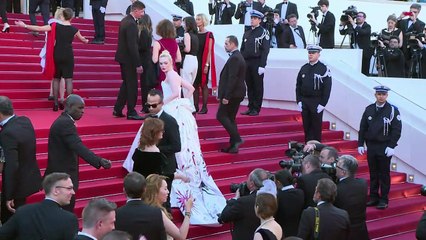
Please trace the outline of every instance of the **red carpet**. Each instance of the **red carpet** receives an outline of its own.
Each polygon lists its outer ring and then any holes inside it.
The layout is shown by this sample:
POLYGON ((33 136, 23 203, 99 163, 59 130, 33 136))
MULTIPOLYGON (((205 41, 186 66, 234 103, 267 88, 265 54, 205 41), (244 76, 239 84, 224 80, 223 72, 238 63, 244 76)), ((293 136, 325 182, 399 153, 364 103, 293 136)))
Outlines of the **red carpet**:
MULTIPOLYGON (((83 118, 77 122, 77 128, 85 144, 101 156, 113 161, 113 167, 108 170, 97 170, 80 160, 80 187, 77 193, 76 215, 81 216, 82 209, 90 198, 102 196, 114 201, 119 205, 124 204, 125 198, 122 192, 122 180, 125 173, 121 166, 136 132, 142 122, 112 118, 112 108, 121 82, 118 65, 113 59, 116 47, 118 22, 107 22, 106 45, 84 45, 76 40, 74 44, 76 65, 74 85, 75 93, 84 97, 87 105, 83 118)), ((302 125, 300 119, 300 113, 292 111, 273 109, 263 109, 258 117, 238 116, 239 129, 245 141, 238 155, 226 154, 217 151, 228 143, 228 135, 215 119, 216 108, 215 99, 210 98, 209 114, 196 116, 199 127, 199 134, 204 155, 209 170, 221 190, 228 198, 233 195, 229 192, 229 184, 244 181, 247 175, 253 168, 260 167, 272 171, 279 170, 278 161, 283 159, 289 140, 303 141, 302 125)), ((10 34, 1 34, 0 43, 0 95, 7 95, 13 100, 17 115, 29 116, 36 128, 37 144, 37 156, 40 168, 44 171, 47 163, 47 142, 49 127, 60 113, 51 111, 52 102, 47 101, 48 89, 51 80, 41 78, 38 53, 44 42, 43 35, 37 38, 27 34, 25 29, 12 26, 10 34)), ((377 239, 413 239, 415 227, 426 205, 425 197, 419 196, 421 186, 405 182, 407 174, 393 172, 389 208, 384 211, 369 208, 367 214, 370 237, 377 239)), ((326 144, 336 147, 341 153, 357 155, 356 151, 357 143, 353 141, 343 141, 343 131, 329 131, 329 123, 324 123, 323 137, 326 144)), ((192 226, 189 232, 190 239, 212 239, 230 240, 229 224, 218 228, 192 226)), ((72 23, 81 30, 83 35, 90 38, 93 34, 93 26, 91 21, 77 19, 72 23)), ((364 156, 358 156, 360 165, 358 177, 368 179, 368 167, 364 156)), ((28 23, 28 15, 9 15, 11 23, 17 19, 22 19, 28 23)), ((178 211, 174 211, 174 221, 179 225, 183 218, 178 211)), ((40 193, 32 196, 31 201, 38 201, 44 196, 40 193)))

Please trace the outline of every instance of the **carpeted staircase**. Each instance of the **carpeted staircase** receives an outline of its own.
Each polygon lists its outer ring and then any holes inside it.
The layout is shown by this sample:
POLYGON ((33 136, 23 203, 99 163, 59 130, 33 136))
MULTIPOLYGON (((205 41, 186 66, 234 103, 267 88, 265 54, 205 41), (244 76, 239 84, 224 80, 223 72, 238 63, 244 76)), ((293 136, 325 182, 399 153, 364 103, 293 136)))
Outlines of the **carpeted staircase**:
MULTIPOLYGON (((105 197, 121 205, 125 203, 122 184, 123 177, 126 173, 121 166, 136 132, 142 122, 112 118, 112 108, 121 80, 119 66, 114 60, 118 28, 118 22, 107 22, 106 45, 86 45, 76 40, 74 44, 76 65, 75 67, 74 92, 85 98, 87 108, 83 117, 77 124, 78 130, 85 144, 97 154, 113 161, 113 167, 108 170, 97 170, 80 160, 80 187, 77 193, 76 213, 80 218, 82 209, 92 197, 105 197)), ((300 113, 292 111, 275 109, 264 109, 258 117, 238 116, 239 129, 245 141, 239 154, 225 154, 217 151, 227 144, 228 137, 225 131, 215 119, 217 105, 214 98, 210 98, 209 114, 196 116, 199 127, 199 134, 204 155, 209 171, 224 194, 228 198, 232 196, 229 189, 230 183, 239 183, 245 180, 247 175, 252 169, 259 167, 272 171, 280 170, 278 161, 283 159, 288 142, 292 140, 303 141, 303 134, 300 113)), ((25 29, 11 26, 11 33, 0 34, 0 95, 6 95, 12 99, 17 114, 30 117, 36 129, 38 162, 43 173, 47 163, 47 139, 50 125, 60 113, 51 111, 52 102, 47 101, 49 90, 50 80, 42 78, 38 54, 44 43, 44 36, 35 37, 27 33, 25 29)), ((426 205, 426 199, 420 195, 420 185, 406 182, 406 174, 393 171, 389 208, 383 211, 369 208, 367 214, 370 237, 376 239, 414 239, 414 231, 426 205)), ((360 161, 358 177, 368 179, 368 168, 365 157, 357 156, 356 149, 357 145, 356 141, 343 141, 343 131, 329 131, 329 123, 324 123, 323 142, 335 147, 343 154, 354 154, 360 161)), ((199 226, 190 226, 189 239, 231 239, 228 224, 221 227, 211 228, 199 226)), ((72 22, 84 36, 91 38, 93 34, 92 21, 76 19, 72 22)), ((20 18, 28 23, 28 16, 10 14, 10 22, 20 18)), ((173 211, 174 221, 179 225, 183 216, 177 211, 173 211)), ((40 193, 31 197, 32 202, 42 199, 44 194, 40 193)))

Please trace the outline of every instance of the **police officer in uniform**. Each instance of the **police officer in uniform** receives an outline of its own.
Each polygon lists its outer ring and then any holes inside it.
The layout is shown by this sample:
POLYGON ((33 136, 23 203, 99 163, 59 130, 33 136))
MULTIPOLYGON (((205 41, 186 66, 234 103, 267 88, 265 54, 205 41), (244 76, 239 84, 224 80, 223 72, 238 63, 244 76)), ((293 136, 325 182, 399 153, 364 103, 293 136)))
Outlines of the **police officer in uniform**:
POLYGON ((251 26, 252 28, 244 33, 241 49, 241 52, 246 62, 247 67, 246 74, 246 81, 248 100, 249 102, 247 111, 240 113, 244 115, 255 116, 259 115, 263 99, 264 88, 263 83, 264 74, 270 47, 270 38, 269 33, 267 30, 260 26, 260 24, 264 16, 262 13, 256 10, 250 11, 251 17, 251 26))
POLYGON ((370 174, 370 200, 366 206, 376 206, 377 209, 386 209, 388 206, 388 196, 391 181, 390 176, 390 160, 394 154, 394 150, 401 135, 401 127, 402 127, 400 114, 398 108, 388 103, 387 100, 389 88, 385 86, 378 86, 374 88, 375 90, 376 102, 366 107, 365 111, 361 119, 358 142, 358 151, 361 156, 367 151, 367 157, 370 174), (381 195, 379 197, 379 187, 381 195), (365 142, 366 147, 363 146, 365 142))
MULTIPOLYGON (((180 53, 181 51, 181 56, 183 57, 185 56, 184 49, 184 36, 185 30, 183 26, 182 25, 183 17, 179 15, 173 14, 172 13, 173 22, 176 32, 176 41, 179 47, 180 53)), ((182 59, 182 61, 176 64, 179 72, 181 66, 180 66, 184 59, 182 59)))
POLYGON ((329 99, 332 85, 332 80, 331 73, 328 67, 318 60, 320 55, 321 47, 316 45, 307 46, 309 63, 302 66, 297 77, 296 90, 296 99, 299 109, 302 113, 302 117, 305 136, 305 141, 314 140, 321 142, 323 111, 329 99))

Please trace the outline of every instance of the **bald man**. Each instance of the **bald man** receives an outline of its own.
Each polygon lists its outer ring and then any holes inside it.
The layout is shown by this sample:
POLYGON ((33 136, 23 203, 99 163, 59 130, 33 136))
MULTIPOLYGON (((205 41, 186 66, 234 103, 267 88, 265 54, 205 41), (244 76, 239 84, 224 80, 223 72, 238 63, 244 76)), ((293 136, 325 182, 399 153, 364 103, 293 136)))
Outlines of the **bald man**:
MULTIPOLYGON (((83 159, 88 163, 98 169, 101 167, 107 169, 111 168, 111 161, 100 157, 96 155, 82 143, 82 141, 77 132, 75 121, 80 120, 84 113, 85 102, 79 95, 71 94, 66 99, 64 112, 55 120, 50 129, 48 144, 48 163, 45 176, 53 172, 64 172, 69 174, 73 183, 75 192, 78 188, 78 175, 79 165, 78 160, 80 156, 83 159)), ((72 213, 75 203, 75 197, 73 197, 71 201, 70 205, 63 207, 72 213)))

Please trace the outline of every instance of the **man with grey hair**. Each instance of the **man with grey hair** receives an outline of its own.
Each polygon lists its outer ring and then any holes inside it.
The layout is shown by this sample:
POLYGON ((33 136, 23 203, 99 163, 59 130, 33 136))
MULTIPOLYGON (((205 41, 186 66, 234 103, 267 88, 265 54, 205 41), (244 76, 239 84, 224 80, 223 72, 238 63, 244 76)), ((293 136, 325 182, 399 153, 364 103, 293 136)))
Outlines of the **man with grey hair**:
POLYGON ((82 216, 83 220, 83 228, 81 232, 80 231, 74 240, 95 240, 102 239, 108 233, 115 229, 115 215, 116 203, 111 202, 104 198, 99 198, 97 199, 93 199, 87 204, 83 210, 82 216))
MULTIPOLYGON (((48 144, 48 162, 45 174, 46 175, 53 172, 64 172, 69 174, 74 184, 74 190, 78 190, 78 185, 79 157, 83 158, 88 163, 98 169, 101 167, 107 169, 111 168, 111 161, 98 156, 85 146, 79 136, 74 122, 80 120, 83 115, 85 104, 83 99, 78 95, 72 94, 67 97, 65 104, 65 111, 55 120, 50 129, 48 144)), ((75 202, 74 196, 69 206, 63 208, 73 213, 75 202)))
POLYGON ((367 182, 363 179, 354 178, 358 168, 358 162, 352 155, 344 155, 339 158, 336 167, 336 174, 339 179, 339 182, 337 186, 337 195, 334 206, 345 210, 348 212, 351 224, 350 230, 349 239, 365 240, 369 239, 366 223, 366 206, 368 191, 367 182))
POLYGON ((331 179, 320 179, 317 184, 313 198, 317 205, 316 207, 309 207, 303 211, 299 225, 298 236, 303 239, 318 239, 320 240, 337 239, 341 240, 348 239, 350 228, 350 223, 348 213, 344 210, 338 208, 333 205, 337 192, 336 184, 331 179))
POLYGON ((251 194, 244 196, 240 196, 239 190, 236 191, 234 198, 227 201, 227 204, 223 210, 218 220, 221 223, 233 222, 232 238, 233 240, 246 239, 252 239, 254 235, 255 229, 259 226, 260 222, 255 213, 254 208, 256 196, 256 192, 263 186, 262 181, 268 179, 269 173, 262 168, 257 168, 252 171, 249 175, 246 182, 247 187, 251 194))

